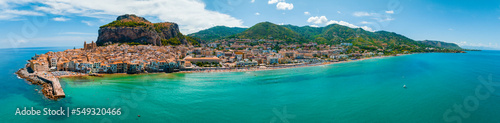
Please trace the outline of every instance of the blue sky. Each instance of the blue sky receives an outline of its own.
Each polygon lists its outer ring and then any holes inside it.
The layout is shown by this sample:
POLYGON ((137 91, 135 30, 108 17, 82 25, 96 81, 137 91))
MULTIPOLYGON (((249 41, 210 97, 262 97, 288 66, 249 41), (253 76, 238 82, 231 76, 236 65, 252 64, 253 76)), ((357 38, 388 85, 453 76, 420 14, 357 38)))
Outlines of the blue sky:
POLYGON ((161 22, 165 21, 178 23, 182 33, 188 34, 217 25, 223 25, 233 27, 249 27, 260 22, 267 21, 278 24, 290 24, 294 25, 320 27, 330 24, 338 24, 373 31, 385 30, 402 34, 416 40, 438 40, 456 43, 464 47, 488 47, 492 49, 500 49, 500 1, 488 0, 467 1, 445 0, 436 1, 426 0, 138 0, 46 0, 42 1, 30 0, 0 0, 0 24, 2 28, 0 32, 0 48, 36 47, 57 46, 72 46, 81 47, 83 41, 96 41, 99 27, 116 19, 117 15, 128 14, 136 14, 154 22, 161 22))

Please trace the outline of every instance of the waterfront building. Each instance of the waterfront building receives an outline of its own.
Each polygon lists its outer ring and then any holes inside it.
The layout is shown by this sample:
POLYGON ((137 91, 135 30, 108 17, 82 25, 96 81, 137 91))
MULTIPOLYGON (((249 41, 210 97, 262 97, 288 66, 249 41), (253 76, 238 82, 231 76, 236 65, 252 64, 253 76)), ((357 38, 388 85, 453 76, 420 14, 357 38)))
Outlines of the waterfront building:
POLYGON ((267 64, 271 65, 275 64, 279 64, 279 60, 280 58, 276 56, 270 56, 268 57, 267 58, 267 64))
POLYGON ((244 59, 244 53, 242 52, 237 52, 233 53, 235 54, 236 61, 242 61, 240 60, 244 59))
POLYGON ((53 56, 49 56, 49 60, 50 66, 48 67, 53 68, 53 66, 55 70, 57 66, 57 57, 53 56))
POLYGON ((187 57, 183 60, 188 61, 190 61, 192 63, 202 62, 207 63, 219 63, 221 60, 220 59, 216 57, 212 57, 198 58, 194 58, 187 56, 189 57, 187 57))

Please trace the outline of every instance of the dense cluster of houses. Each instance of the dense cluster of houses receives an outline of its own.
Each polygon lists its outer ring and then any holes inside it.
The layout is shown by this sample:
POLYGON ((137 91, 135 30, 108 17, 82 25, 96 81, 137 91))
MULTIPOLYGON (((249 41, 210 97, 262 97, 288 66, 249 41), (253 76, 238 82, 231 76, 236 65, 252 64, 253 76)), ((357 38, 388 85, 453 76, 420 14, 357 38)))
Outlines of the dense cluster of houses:
POLYGON ((349 58, 362 57, 367 57, 384 54, 370 52, 345 54, 347 47, 353 45, 349 43, 344 43, 337 45, 319 45, 315 43, 289 44, 279 40, 262 40, 240 39, 225 39, 206 44, 203 44, 199 47, 187 46, 183 45, 177 46, 129 45, 123 44, 119 44, 97 47, 94 42, 88 44, 84 43, 84 48, 76 49, 70 49, 58 52, 49 52, 45 54, 35 55, 29 62, 30 68, 35 71, 72 71, 86 73, 131 73, 154 72, 173 72, 181 70, 188 70, 193 68, 206 67, 226 68, 241 67, 276 66, 287 64, 305 64, 332 61, 345 60, 349 58))
POLYGON ((179 69, 178 56, 188 48, 184 47, 162 47, 147 45, 139 45, 137 46, 121 45, 116 44, 107 46, 89 48, 85 47, 80 49, 70 49, 59 52, 49 52, 45 54, 36 55, 29 61, 30 67, 35 71, 73 71, 87 73, 129 73, 152 72, 171 72, 179 69))

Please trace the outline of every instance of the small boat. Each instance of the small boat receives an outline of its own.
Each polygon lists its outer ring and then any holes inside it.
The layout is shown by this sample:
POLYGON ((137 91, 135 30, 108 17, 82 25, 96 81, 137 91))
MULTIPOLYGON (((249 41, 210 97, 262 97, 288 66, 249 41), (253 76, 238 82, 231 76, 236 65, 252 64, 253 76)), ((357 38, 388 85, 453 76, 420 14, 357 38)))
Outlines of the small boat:
POLYGON ((406 85, 403 85, 403 88, 406 88, 406 85))

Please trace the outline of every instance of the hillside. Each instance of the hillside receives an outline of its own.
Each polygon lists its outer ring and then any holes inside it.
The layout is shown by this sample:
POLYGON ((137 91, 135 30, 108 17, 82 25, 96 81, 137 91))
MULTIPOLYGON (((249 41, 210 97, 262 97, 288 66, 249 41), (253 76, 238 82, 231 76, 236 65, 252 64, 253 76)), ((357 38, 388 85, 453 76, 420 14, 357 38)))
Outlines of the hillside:
POLYGON ((392 32, 381 31, 375 32, 366 31, 360 28, 351 28, 344 26, 336 24, 332 24, 325 27, 315 27, 305 26, 301 27, 290 25, 284 25, 284 27, 288 28, 298 33, 307 40, 303 42, 316 42, 320 44, 330 44, 351 43, 361 49, 369 50, 384 49, 390 48, 392 49, 409 50, 407 51, 419 49, 423 47, 431 47, 426 44, 421 44, 417 42, 402 35, 397 34, 392 32))
POLYGON ((437 47, 449 49, 454 49, 458 50, 462 49, 461 47, 454 43, 449 43, 441 41, 423 40, 425 41, 419 41, 419 43, 425 44, 437 47))
MULTIPOLYGON (((384 49, 391 49, 399 51, 405 51, 422 52, 426 47, 436 48, 456 49, 460 48, 449 43, 441 42, 426 41, 422 42, 414 40, 399 34, 393 32, 381 31, 374 32, 366 31, 360 28, 351 28, 337 24, 333 24, 323 27, 318 27, 302 26, 302 27, 291 25, 278 25, 268 22, 261 22, 240 33, 231 36, 223 37, 221 38, 235 38, 258 39, 273 39, 284 40, 290 43, 302 43, 315 42, 319 44, 331 44, 352 43, 355 49, 372 51, 384 49)), ((201 32, 213 32, 211 27, 211 29, 200 31, 201 32)), ((222 27, 217 27, 216 29, 226 29, 222 27)), ((219 40, 221 35, 215 35, 219 40)), ((208 33, 202 37, 209 37, 208 33)))
POLYGON ((240 33, 246 30, 247 28, 232 27, 220 26, 217 26, 204 30, 194 33, 187 35, 193 37, 198 38, 205 41, 210 41, 220 39, 233 35, 240 33))
POLYGON ((261 22, 240 33, 233 36, 232 37, 240 38, 253 39, 275 39, 289 41, 300 41, 302 38, 299 33, 293 31, 285 27, 281 26, 268 22, 261 22))
POLYGON ((199 43, 196 39, 185 36, 180 32, 177 24, 170 22, 152 23, 142 17, 137 16, 132 14, 125 14, 127 15, 118 16, 116 20, 100 27, 96 44, 99 46, 107 45, 115 43, 143 44, 150 44, 162 46, 163 45, 172 45, 189 44, 196 45, 199 43))
POLYGON ((282 25, 282 26, 292 30, 293 31, 299 33, 302 37, 306 39, 313 40, 318 37, 320 37, 320 35, 322 32, 324 28, 322 27, 315 27, 305 26, 301 27, 293 25, 282 25))

